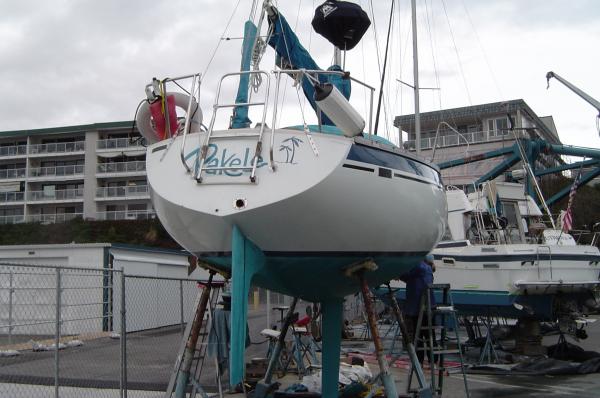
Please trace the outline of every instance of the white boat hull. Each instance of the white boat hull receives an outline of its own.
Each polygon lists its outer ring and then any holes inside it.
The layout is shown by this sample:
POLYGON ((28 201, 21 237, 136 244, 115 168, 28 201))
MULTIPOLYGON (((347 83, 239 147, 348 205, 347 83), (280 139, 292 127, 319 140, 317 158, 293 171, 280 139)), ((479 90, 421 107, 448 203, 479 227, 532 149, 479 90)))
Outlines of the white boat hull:
MULTIPOLYGON (((168 150, 162 142, 148 148, 147 167, 154 207, 165 228, 185 248, 198 256, 227 267, 231 250, 231 234, 234 224, 269 257, 328 259, 332 266, 339 266, 339 260, 346 262, 369 257, 389 258, 390 264, 382 269, 381 278, 397 277, 408 270, 438 242, 445 227, 445 196, 439 181, 398 169, 386 168, 390 172, 381 177, 380 165, 366 163, 355 152, 374 150, 363 146, 357 150, 354 140, 343 137, 323 134, 312 134, 320 155, 315 155, 304 133, 294 130, 278 130, 275 137, 276 149, 296 139, 298 143, 292 155, 288 149, 275 152, 276 171, 271 171, 262 158, 257 172, 257 184, 249 184, 249 174, 240 172, 241 176, 228 176, 223 172, 205 173, 203 183, 197 183, 181 164, 179 150, 182 138, 176 138, 168 150), (399 257, 410 260, 398 261, 399 257)), ((252 138, 219 141, 213 157, 220 160, 218 165, 231 163, 234 158, 240 163, 248 162, 246 154, 254 148, 252 138)), ((190 134, 184 153, 194 153, 203 134, 190 134)), ((284 270, 271 269, 276 279, 287 273, 293 278, 303 271, 288 268, 284 270)), ((349 289, 341 289, 339 294, 347 294, 349 289)), ((271 140, 266 133, 263 142, 271 140)), ((193 164, 191 156, 187 164, 193 164)))

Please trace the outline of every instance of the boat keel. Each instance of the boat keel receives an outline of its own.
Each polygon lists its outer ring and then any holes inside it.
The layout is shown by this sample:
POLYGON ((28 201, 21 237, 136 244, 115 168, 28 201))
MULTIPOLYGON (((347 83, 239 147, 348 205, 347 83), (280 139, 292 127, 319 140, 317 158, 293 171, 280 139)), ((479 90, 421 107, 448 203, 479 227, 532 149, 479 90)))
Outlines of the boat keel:
POLYGON ((243 381, 244 376, 245 360, 244 356, 247 337, 247 322, 248 296, 251 283, 253 276, 265 266, 265 257, 262 251, 252 242, 246 237, 238 227, 234 225, 232 231, 232 264, 231 291, 232 297, 231 320, 231 334, 230 357, 229 368, 230 366, 230 386, 234 386, 243 381))

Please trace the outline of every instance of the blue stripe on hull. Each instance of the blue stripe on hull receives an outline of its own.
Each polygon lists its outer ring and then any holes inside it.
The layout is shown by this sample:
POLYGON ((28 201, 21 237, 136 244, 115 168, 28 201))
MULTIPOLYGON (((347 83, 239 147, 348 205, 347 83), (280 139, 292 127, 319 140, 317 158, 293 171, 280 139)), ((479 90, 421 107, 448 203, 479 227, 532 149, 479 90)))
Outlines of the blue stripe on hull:
POLYGON ((520 254, 502 254, 480 255, 455 255, 446 253, 442 255, 436 253, 433 257, 437 260, 442 260, 442 258, 450 258, 460 262, 499 262, 522 261, 526 262, 537 261, 556 261, 560 260, 567 261, 583 261, 587 262, 600 261, 600 255, 588 254, 558 254, 552 253, 551 255, 546 253, 520 254))
MULTIPOLYGON (((376 286, 398 277, 407 272, 419 263, 427 253, 418 253, 350 253, 340 254, 324 253, 299 256, 300 252, 293 255, 285 254, 276 255, 266 253, 266 265, 255 277, 253 281, 254 285, 310 301, 316 302, 333 297, 342 298, 359 290, 357 279, 346 277, 343 272, 344 268, 354 263, 370 258, 374 260, 378 267, 377 271, 365 273, 367 280, 371 286, 376 286)), ((231 270, 231 258, 224 253, 220 256, 208 256, 198 253, 199 258, 227 271, 231 270)))

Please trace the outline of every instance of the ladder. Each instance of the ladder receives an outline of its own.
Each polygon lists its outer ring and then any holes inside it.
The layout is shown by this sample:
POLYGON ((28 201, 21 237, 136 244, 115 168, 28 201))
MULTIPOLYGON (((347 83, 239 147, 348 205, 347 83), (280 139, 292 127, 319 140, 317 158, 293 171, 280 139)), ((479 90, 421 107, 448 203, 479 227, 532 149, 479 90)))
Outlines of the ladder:
POLYGON ((266 71, 253 70, 225 74, 221 78, 218 86, 211 120, 205 137, 202 144, 196 161, 194 177, 198 183, 206 183, 203 176, 205 172, 216 173, 250 173, 249 179, 244 182, 251 184, 256 183, 256 171, 262 149, 262 141, 265 128, 265 122, 270 89, 270 80, 269 75, 266 71), (237 138, 247 138, 249 137, 256 138, 256 144, 250 165, 225 165, 213 167, 206 164, 210 144, 218 140, 229 140, 237 138), (267 84, 266 87, 265 98, 259 101, 240 103, 235 102, 231 103, 219 103, 222 84, 224 79, 231 76, 238 76, 242 77, 242 75, 256 75, 266 77, 267 84), (214 126, 216 119, 217 111, 222 108, 250 107, 251 106, 263 106, 262 120, 258 133, 254 132, 237 132, 233 133, 234 130, 228 130, 226 134, 214 135, 214 126))
MULTIPOLYGON (((430 365, 430 383, 434 396, 442 396, 444 375, 450 368, 445 366, 445 355, 458 355, 465 388, 465 397, 470 397, 458 331, 458 323, 450 292, 450 284, 430 284, 422 293, 420 309, 416 325, 414 329, 414 345, 417 351, 425 351, 430 365), (454 328, 457 349, 449 349, 448 344, 447 327, 448 323, 454 328), (432 307, 431 296, 437 292, 441 292, 441 302, 432 307), (439 341, 435 341, 434 334, 436 329, 440 331, 439 341), (438 325, 433 324, 434 319, 438 321, 438 325), (422 331, 426 331, 424 338, 422 331)), ((410 372, 407 391, 411 392, 410 388, 415 367, 413 364, 410 372)))
MULTIPOLYGON (((189 398, 195 398, 198 394, 204 398, 209 397, 199 384, 199 379, 205 364, 208 336, 208 332, 212 323, 212 315, 218 299, 223 282, 213 282, 214 271, 211 271, 208 281, 199 293, 195 303, 193 321, 188 322, 183 337, 175 364, 164 398, 186 398, 191 387, 189 398), (205 323, 205 316, 208 308, 208 316, 205 323)), ((221 397, 221 383, 219 369, 216 365, 217 381, 220 395, 221 397)))

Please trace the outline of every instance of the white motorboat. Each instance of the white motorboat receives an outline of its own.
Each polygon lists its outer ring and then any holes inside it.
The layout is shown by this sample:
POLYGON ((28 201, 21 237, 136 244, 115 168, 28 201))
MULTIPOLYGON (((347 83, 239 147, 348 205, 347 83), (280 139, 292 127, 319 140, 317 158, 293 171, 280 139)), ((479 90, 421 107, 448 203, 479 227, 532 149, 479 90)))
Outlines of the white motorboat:
POLYGON ((516 318, 531 317, 541 320, 554 321, 560 318, 585 315, 600 310, 593 295, 600 285, 600 254, 598 248, 593 245, 578 244, 571 234, 546 226, 542 212, 533 199, 524 193, 523 185, 504 182, 485 183, 482 190, 467 195, 461 189, 449 189, 446 193, 448 205, 448 229, 444 238, 433 251, 436 269, 435 280, 444 283, 450 283, 454 303, 463 314, 486 316, 490 315, 516 318))

